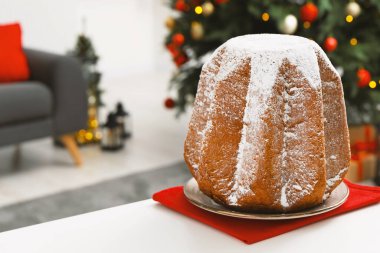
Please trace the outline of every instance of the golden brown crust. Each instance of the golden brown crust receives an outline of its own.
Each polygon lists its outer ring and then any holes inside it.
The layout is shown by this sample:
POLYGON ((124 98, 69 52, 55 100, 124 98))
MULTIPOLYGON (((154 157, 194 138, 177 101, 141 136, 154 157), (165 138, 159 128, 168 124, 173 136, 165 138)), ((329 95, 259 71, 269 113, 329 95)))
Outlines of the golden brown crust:
POLYGON ((222 80, 218 81, 215 92, 214 109, 212 116, 210 119, 213 123, 209 133, 206 137, 206 145, 202 153, 202 159, 199 166, 201 170, 207 172, 208 181, 207 184, 200 184, 200 189, 205 192, 210 193, 213 198, 223 202, 227 202, 227 198, 231 190, 231 186, 226 183, 231 182, 236 164, 237 151, 241 138, 241 132, 243 125, 242 121, 246 102, 245 98, 247 93, 250 77, 250 58, 238 65, 235 71, 222 80))
POLYGON ((284 132, 297 137, 291 138, 286 138, 286 142, 284 145, 284 151, 286 154, 281 170, 283 181, 287 183, 289 187, 287 193, 290 198, 289 205, 285 210, 290 211, 299 210, 322 203, 326 184, 325 179, 325 157, 324 153, 325 147, 322 117, 323 119, 321 88, 313 88, 304 75, 298 70, 296 66, 286 60, 279 71, 279 77, 282 77, 283 83, 282 84, 289 99, 286 102, 290 108, 288 115, 289 120, 286 123, 284 132), (309 189, 307 195, 302 193, 301 189, 309 189), (308 188, 311 184, 312 189, 308 188))
POLYGON ((204 143, 201 139, 200 133, 205 129, 211 113, 210 109, 212 101, 206 97, 208 92, 210 92, 216 88, 216 83, 214 79, 210 80, 209 76, 216 76, 219 70, 224 52, 221 48, 215 55, 211 63, 203 67, 198 87, 197 98, 196 96, 195 104, 199 103, 199 106, 195 106, 189 126, 188 134, 187 135, 184 146, 184 157, 188 167, 193 176, 197 179, 198 183, 203 190, 203 192, 209 195, 211 194, 211 187, 208 180, 207 171, 205 170, 199 170, 193 166, 195 165, 199 165, 201 160, 202 152, 202 146, 204 143))
POLYGON ((326 190, 327 194, 331 193, 341 182, 346 174, 349 166, 350 158, 349 133, 346 118, 346 113, 344 101, 342 84, 340 78, 335 71, 331 69, 325 59, 320 52, 316 52, 319 66, 322 85, 324 118, 325 116, 324 127, 326 146, 325 152, 326 156, 326 179, 328 183, 326 190))

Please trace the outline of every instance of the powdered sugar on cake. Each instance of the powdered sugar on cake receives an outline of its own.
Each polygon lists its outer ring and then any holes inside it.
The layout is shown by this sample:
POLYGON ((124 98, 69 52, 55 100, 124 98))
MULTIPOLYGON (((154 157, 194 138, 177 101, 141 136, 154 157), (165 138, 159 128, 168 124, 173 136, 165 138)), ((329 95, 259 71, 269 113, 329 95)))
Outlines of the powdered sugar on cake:
MULTIPOLYGON (((245 109, 241 139, 238 150, 236 170, 234 176, 233 186, 229 197, 230 205, 238 205, 238 200, 243 196, 247 194, 254 194, 250 188, 255 179, 255 173, 257 164, 250 159, 260 155, 262 149, 260 142, 250 143, 247 139, 247 134, 248 128, 251 128, 250 135, 250 140, 257 140, 259 136, 254 136, 260 134, 260 127, 264 125, 261 121, 262 116, 266 111, 268 106, 267 101, 269 97, 272 93, 272 89, 281 64, 282 64, 285 58, 298 67, 314 88, 318 88, 321 84, 319 76, 319 70, 316 63, 317 59, 313 51, 312 44, 301 38, 288 36, 288 40, 282 38, 281 43, 272 39, 273 35, 261 35, 261 37, 257 36, 243 36, 232 39, 226 43, 226 54, 240 55, 243 51, 243 57, 249 57, 251 60, 251 71, 252 75, 246 99, 247 103, 245 109), (296 51, 293 45, 297 44, 296 51)), ((285 207, 289 206, 286 195, 287 182, 282 182, 281 197, 281 204, 285 207)), ((286 138, 296 138, 296 133, 285 132, 283 143, 286 143, 286 138)), ((285 112, 284 121, 286 121, 289 110, 289 105, 285 103, 285 112)), ((283 96, 286 102, 291 98, 285 91, 283 96)), ((307 194, 313 189, 306 189, 302 193, 307 194)), ((286 156, 285 145, 282 154, 286 156)), ((293 93, 296 88, 292 88, 293 93)), ((286 166, 283 162, 282 166, 286 166)))
POLYGON ((219 82, 230 75, 243 56, 243 52, 236 52, 236 54, 227 54, 224 48, 220 47, 211 55, 210 59, 214 58, 218 55, 224 55, 217 66, 213 61, 207 60, 202 69, 202 78, 205 82, 200 84, 195 102, 195 110, 199 109, 192 115, 202 115, 202 118, 207 119, 205 124, 200 125, 198 121, 192 120, 191 119, 190 126, 197 130, 199 137, 200 141, 195 144, 197 145, 191 148, 197 159, 193 159, 194 157, 189 156, 189 161, 192 165, 193 169, 197 170, 201 161, 203 151, 207 143, 207 134, 211 131, 213 124, 211 117, 214 112, 214 104, 215 90, 219 82), (191 124, 197 124, 195 126, 191 124))
POLYGON ((348 167, 341 169, 339 172, 335 177, 331 178, 326 181, 326 185, 327 189, 328 189, 333 186, 336 182, 341 180, 343 174, 347 172, 348 171, 348 167))

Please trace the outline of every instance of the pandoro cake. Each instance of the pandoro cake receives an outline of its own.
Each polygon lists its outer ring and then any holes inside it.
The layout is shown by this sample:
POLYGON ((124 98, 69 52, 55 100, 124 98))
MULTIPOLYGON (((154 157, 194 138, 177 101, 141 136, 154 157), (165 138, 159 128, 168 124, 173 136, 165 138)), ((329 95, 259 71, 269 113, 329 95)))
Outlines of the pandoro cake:
POLYGON ((229 40, 218 48, 203 66, 185 145, 184 158, 201 191, 219 203, 229 207, 246 211, 285 212, 295 211, 315 206, 323 202, 336 187, 340 184, 348 169, 350 158, 349 139, 342 85, 340 77, 323 51, 314 41, 305 38, 287 35, 261 34, 240 36, 229 40))

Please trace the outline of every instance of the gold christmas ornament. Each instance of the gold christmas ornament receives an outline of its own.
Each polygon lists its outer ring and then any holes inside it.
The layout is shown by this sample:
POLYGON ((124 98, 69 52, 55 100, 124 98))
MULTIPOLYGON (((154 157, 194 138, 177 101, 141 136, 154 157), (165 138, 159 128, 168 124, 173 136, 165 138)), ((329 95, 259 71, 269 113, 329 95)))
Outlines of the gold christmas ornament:
POLYGON ((96 140, 99 141, 100 141, 102 137, 101 132, 96 132, 95 137, 96 140))
POLYGON ((359 4, 354 1, 353 1, 349 3, 348 3, 345 10, 347 15, 350 15, 355 18, 355 17, 359 16, 361 12, 361 8, 359 4))
MULTIPOLYGON (((90 104, 88 110, 88 117, 87 128, 85 129, 79 130, 75 135, 76 141, 80 144, 84 144, 97 143, 100 141, 99 128, 98 113, 98 109, 94 104, 90 104)), ((91 95, 90 98, 91 100, 91 95)))
POLYGON ((280 22, 279 27, 278 27, 281 32, 287 34, 294 34, 297 29, 298 25, 298 21, 296 17, 294 15, 288 14, 282 22, 280 22))
POLYGON ((85 139, 88 141, 92 141, 93 137, 93 133, 91 132, 87 132, 85 135, 85 139))
POLYGON ((202 14, 203 10, 204 9, 200 6, 196 6, 194 10, 195 13, 199 15, 202 14))
POLYGON ((210 2, 208 1, 203 4, 202 5, 203 11, 203 15, 207 17, 208 16, 212 14, 213 14, 214 10, 214 5, 210 2))
POLYGON ((351 38, 350 41, 351 46, 356 46, 358 42, 356 38, 351 38))
POLYGON ((377 85, 375 81, 374 82, 373 80, 369 82, 369 87, 373 89, 376 88, 377 85))
POLYGON ((263 18, 261 19, 265 22, 269 21, 270 17, 269 13, 265 12, 264 12, 261 17, 263 18))
POLYGON ((175 23, 176 23, 173 17, 168 17, 165 21, 165 26, 170 30, 171 30, 175 27, 175 23))
POLYGON ((76 133, 76 139, 79 144, 84 144, 85 142, 85 138, 86 130, 82 130, 84 129, 81 130, 76 133))
POLYGON ((191 35, 194 40, 199 40, 203 38, 204 34, 204 30, 203 26, 200 22, 196 21, 193 21, 191 24, 191 35))
POLYGON ((353 21, 354 17, 351 15, 347 15, 346 18, 346 22, 350 23, 353 21))

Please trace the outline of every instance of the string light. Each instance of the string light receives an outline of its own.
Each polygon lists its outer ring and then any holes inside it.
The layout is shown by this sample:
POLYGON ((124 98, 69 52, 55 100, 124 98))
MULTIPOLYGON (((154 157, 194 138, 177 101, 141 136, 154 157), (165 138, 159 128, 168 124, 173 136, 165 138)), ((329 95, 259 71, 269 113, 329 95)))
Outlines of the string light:
POLYGON ((303 26, 305 29, 309 29, 311 27, 311 23, 307 21, 303 23, 303 26))
POLYGON ((196 14, 200 15, 201 13, 202 15, 203 10, 204 9, 200 6, 196 6, 194 10, 196 14))
POLYGON ((262 20, 265 22, 269 21, 270 17, 269 13, 265 12, 262 14, 262 20))
POLYGON ((351 38, 350 41, 351 46, 356 46, 358 42, 356 38, 351 38))
POLYGON ((346 18, 346 22, 351 23, 353 20, 354 19, 352 15, 347 15, 346 18))
POLYGON ((370 81, 369 83, 369 87, 373 89, 376 88, 377 85, 375 81, 370 81))

